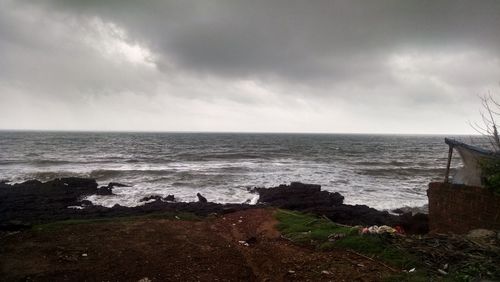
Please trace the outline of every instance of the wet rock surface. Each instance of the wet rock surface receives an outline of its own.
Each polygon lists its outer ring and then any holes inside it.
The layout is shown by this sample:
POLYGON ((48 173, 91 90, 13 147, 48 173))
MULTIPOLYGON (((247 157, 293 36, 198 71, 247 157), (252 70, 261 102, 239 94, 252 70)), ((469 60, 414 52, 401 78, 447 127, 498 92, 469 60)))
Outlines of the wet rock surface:
POLYGON ((213 213, 224 213, 246 209, 252 206, 240 204, 220 204, 208 202, 170 202, 175 199, 173 195, 136 207, 127 207, 116 205, 111 208, 93 205, 89 200, 83 200, 85 196, 102 193, 103 187, 110 190, 114 187, 119 187, 116 183, 98 188, 98 184, 94 179, 80 178, 63 178, 44 182, 32 180, 16 184, 0 183, 0 230, 12 230, 24 228, 30 225, 58 220, 95 218, 140 215, 158 212, 188 212, 203 216, 213 213), (83 209, 67 208, 72 206, 83 207, 83 209))
POLYGON ((141 202, 145 202, 153 200, 156 201, 168 202, 172 202, 175 201, 175 196, 173 195, 169 195, 165 197, 163 197, 160 195, 153 195, 144 197, 140 200, 139 201, 141 202))
POLYGON ((199 202, 202 203, 206 203, 208 202, 206 198, 199 193, 197 193, 197 197, 199 202))
POLYGON ((282 185, 272 188, 257 188, 253 189, 260 194, 259 202, 276 207, 313 213, 314 214, 327 217, 335 222, 348 225, 361 225, 365 226, 378 225, 401 226, 406 232, 414 234, 424 234, 428 232, 428 215, 419 213, 413 215, 412 212, 407 212, 400 215, 393 215, 386 211, 380 211, 365 205, 349 205, 343 204, 344 197, 340 194, 336 192, 321 191, 321 185, 305 184, 297 182, 293 182, 289 185, 282 185))
POLYGON ((112 188, 113 187, 105 186, 101 186, 103 187, 99 187, 96 192, 97 195, 113 195, 112 188))
POLYGON ((115 182, 99 188, 95 179, 79 178, 61 178, 46 182, 32 180, 17 184, 0 183, 0 229, 5 230, 20 229, 33 224, 59 220, 141 215, 158 212, 188 212, 203 216, 211 214, 223 214, 256 207, 269 206, 313 213, 321 216, 325 216, 337 223, 352 225, 401 225, 408 233, 424 233, 428 232, 427 215, 406 213, 398 216, 363 205, 349 205, 343 204, 344 197, 340 194, 335 192, 322 191, 320 185, 306 184, 296 182, 271 188, 255 188, 254 192, 260 195, 257 205, 239 204, 221 204, 209 202, 202 195, 198 195, 199 202, 174 202, 174 195, 163 197, 156 195, 145 197, 140 201, 155 200, 136 207, 127 207, 116 205, 111 208, 94 205, 83 197, 94 194, 103 195, 110 195, 113 187, 119 187, 123 185, 115 182), (70 206, 84 207, 83 209, 67 208, 70 206))
POLYGON ((259 194, 259 202, 268 204, 278 208, 302 210, 322 206, 337 206, 343 203, 344 198, 341 194, 334 192, 322 191, 320 185, 310 184, 305 184, 297 182, 293 182, 289 185, 282 185, 272 188, 257 188, 253 189, 259 194))

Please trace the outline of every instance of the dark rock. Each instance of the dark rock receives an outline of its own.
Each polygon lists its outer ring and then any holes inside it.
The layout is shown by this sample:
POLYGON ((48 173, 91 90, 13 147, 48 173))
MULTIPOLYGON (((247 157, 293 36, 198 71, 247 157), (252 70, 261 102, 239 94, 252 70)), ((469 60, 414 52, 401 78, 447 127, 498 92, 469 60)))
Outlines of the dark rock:
POLYGON ((321 206, 309 208, 304 210, 305 211, 325 216, 335 222, 348 225, 361 225, 365 226, 378 225, 393 225, 396 221, 397 216, 391 215, 388 212, 376 210, 365 205, 347 205, 343 204, 338 206, 321 206))
POLYGON ((143 202, 153 200, 157 201, 161 201, 163 198, 159 195, 150 195, 152 196, 147 196, 142 198, 142 199, 139 200, 139 202, 143 202))
POLYGON ((113 187, 107 186, 103 186, 99 187, 96 191, 96 194, 99 195, 113 195, 112 188, 113 187))
POLYGON ((205 216, 211 214, 219 214, 252 208, 256 206, 240 204, 219 204, 207 202, 171 202, 176 199, 172 194, 160 200, 134 207, 125 207, 117 204, 111 208, 93 205, 90 201, 81 200, 83 196, 97 194, 97 183, 92 179, 75 179, 68 180, 60 179, 46 182, 34 181, 11 185, 7 184, 0 184, 0 221, 0 225, 7 229, 16 226, 9 222, 13 220, 23 222, 23 225, 43 223, 57 220, 78 219, 87 219, 108 217, 131 216, 162 212, 186 212, 195 214, 199 216, 205 216), (84 206, 84 209, 68 209, 67 206, 84 206))
MULTIPOLYGON (((88 188, 97 188, 98 186, 97 181, 96 183, 95 179, 85 178, 73 177, 69 177, 67 178, 62 178, 56 179, 52 181, 47 182, 47 183, 51 183, 52 185, 57 186, 61 184, 61 183, 65 186, 69 188, 79 188, 83 187, 88 188)), ((35 180, 36 181, 40 183, 39 181, 35 180)))
POLYGON ((18 220, 12 220, 2 223, 0 223, 0 231, 16 231, 23 230, 31 228, 31 225, 28 223, 23 222, 18 220))
POLYGON ((349 225, 361 225, 365 226, 378 225, 387 225, 391 226, 400 225, 409 233, 414 234, 424 234, 428 232, 428 222, 426 215, 420 214, 412 215, 411 213, 400 216, 393 215, 385 211, 380 211, 365 205, 349 205, 343 204, 343 196, 338 193, 334 193, 326 191, 321 191, 321 185, 304 184, 292 181, 291 185, 282 185, 272 188, 257 188, 253 189, 260 194, 259 202, 268 204, 275 207, 301 211, 312 213, 321 216, 325 216, 337 223, 349 225))
MULTIPOLYGON (((134 207, 127 207, 116 205, 111 208, 93 205, 90 201, 81 200, 84 196, 99 193, 95 179, 73 178, 62 178, 46 182, 42 182, 35 180, 17 184, 0 183, 0 228, 11 229, 21 228, 30 224, 41 223, 57 220, 80 219, 140 215, 161 212, 187 212, 202 216, 213 214, 223 214, 256 207, 244 204, 220 204, 208 202, 206 198, 198 193, 198 202, 171 202, 176 199, 172 194, 164 198, 153 195, 155 201, 134 207), (84 206, 84 209, 68 209, 67 206, 84 206)), ((409 233, 425 234, 428 229, 428 215, 407 213, 400 216, 392 215, 385 211, 381 211, 362 205, 343 205, 343 196, 339 194, 321 190, 320 186, 295 182, 290 185, 281 185, 270 189, 260 188, 253 189, 261 195, 259 202, 271 206, 313 213, 321 216, 325 216, 338 223, 353 225, 400 225, 409 233)), ((108 195, 114 185, 110 185, 99 188, 108 195)))
POLYGON ((398 208, 391 211, 394 213, 398 214, 402 214, 405 212, 400 208, 398 208))
POLYGON ((428 204, 424 204, 426 205, 416 207, 412 207, 406 206, 392 210, 393 213, 400 214, 410 213, 415 215, 415 214, 419 213, 423 213, 427 214, 428 212, 428 204))
POLYGON ((163 197, 159 195, 150 195, 152 196, 148 196, 144 197, 138 201, 143 202, 153 200, 158 201, 171 202, 175 201, 175 196, 173 195, 169 195, 165 197, 163 197))
POLYGON ((109 196, 114 195, 113 192, 113 188, 116 187, 129 187, 127 185, 115 182, 111 182, 106 186, 102 186, 98 188, 97 189, 96 194, 102 196, 109 196))
POLYGON ((198 201, 201 203, 206 203, 208 202, 206 198, 204 197, 199 193, 197 193, 198 201))
POLYGON ((67 213, 75 213, 74 210, 65 208, 68 206, 76 206, 81 204, 79 202, 82 197, 96 193, 97 182, 93 179, 77 178, 62 178, 44 182, 44 183, 37 180, 32 180, 11 185, 7 184, 1 184, 3 189, 0 189, 0 224, 13 220, 29 221, 32 220, 36 221, 45 217, 51 217, 57 214, 57 218, 62 218, 67 213))
POLYGON ((406 232, 410 234, 427 234, 429 231, 429 218, 427 214, 419 213, 413 215, 411 212, 401 215, 398 219, 398 224, 403 227, 406 232))
POLYGON ((130 187, 130 186, 123 184, 115 182, 110 182, 108 185, 108 187, 112 188, 115 187, 130 187))
POLYGON ((321 185, 305 184, 297 182, 293 182, 289 185, 282 185, 272 188, 255 188, 254 190, 259 193, 259 203, 265 203, 276 207, 290 209, 296 209, 300 210, 320 206, 337 206, 343 204, 344 197, 340 194, 335 192, 321 191, 321 185))
POLYGON ((112 191, 114 187, 130 187, 126 185, 114 182, 110 182, 107 186, 102 186, 97 189, 96 194, 99 195, 114 195, 112 191))
POLYGON ((85 207, 86 206, 92 206, 93 204, 91 201, 87 200, 83 200, 81 201, 80 202, 81 206, 85 207))
POLYGON ((24 182, 23 182, 19 184, 15 184, 15 186, 36 186, 41 184, 43 183, 37 180, 29 180, 24 182))

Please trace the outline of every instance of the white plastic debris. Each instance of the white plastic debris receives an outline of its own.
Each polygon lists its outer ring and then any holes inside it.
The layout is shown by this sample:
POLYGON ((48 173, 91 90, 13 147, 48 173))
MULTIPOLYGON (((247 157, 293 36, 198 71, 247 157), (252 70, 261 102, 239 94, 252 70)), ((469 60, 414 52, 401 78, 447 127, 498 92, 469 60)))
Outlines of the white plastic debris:
POLYGON ((447 275, 448 273, 445 271, 441 269, 436 270, 441 274, 443 275, 447 275))
POLYGON ((238 241, 239 244, 240 242, 240 244, 248 247, 250 245, 245 241, 238 241))

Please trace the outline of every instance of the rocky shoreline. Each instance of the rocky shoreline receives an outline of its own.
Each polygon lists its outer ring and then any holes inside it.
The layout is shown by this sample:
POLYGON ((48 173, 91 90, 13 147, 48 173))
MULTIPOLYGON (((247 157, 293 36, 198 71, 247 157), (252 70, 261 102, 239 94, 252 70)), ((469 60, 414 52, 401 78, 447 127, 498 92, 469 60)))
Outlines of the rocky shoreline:
POLYGON ((223 204, 208 202, 202 195, 198 195, 199 202, 175 202, 175 195, 170 195, 166 198, 151 196, 142 199, 147 202, 142 206, 128 207, 117 205, 110 208, 94 205, 89 201, 82 199, 87 196, 95 194, 104 195, 112 195, 112 188, 123 185, 118 183, 111 183, 106 186, 99 187, 95 179, 85 178, 61 178, 45 182, 34 180, 16 184, 10 184, 0 181, 0 230, 9 231, 30 228, 31 225, 53 221, 62 220, 144 215, 152 213, 167 212, 187 212, 202 216, 213 214, 223 214, 248 209, 268 206, 286 209, 302 211, 324 216, 337 223, 351 225, 379 225, 402 226, 407 233, 423 234, 428 232, 428 220, 427 215, 418 213, 414 215, 410 212, 396 215, 374 209, 364 205, 347 205, 343 203, 344 198, 341 194, 334 192, 322 191, 320 185, 308 184, 293 182, 289 185, 267 188, 256 188, 252 191, 259 194, 259 200, 256 205, 242 204, 223 204))

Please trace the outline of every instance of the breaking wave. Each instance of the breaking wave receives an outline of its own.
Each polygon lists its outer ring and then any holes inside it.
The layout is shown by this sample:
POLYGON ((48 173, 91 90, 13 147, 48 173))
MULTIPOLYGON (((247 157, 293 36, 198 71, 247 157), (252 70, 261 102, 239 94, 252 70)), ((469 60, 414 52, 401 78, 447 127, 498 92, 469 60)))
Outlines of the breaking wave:
POLYGON ((295 181, 321 184, 325 190, 342 192, 348 203, 367 204, 376 208, 398 207, 403 203, 410 206, 420 205, 426 201, 427 182, 443 175, 448 150, 442 137, 379 135, 305 134, 259 134, 133 133, 78 133, 52 132, 25 133, 21 132, 0 132, 0 178, 17 182, 29 179, 48 180, 61 177, 91 177, 103 184, 107 182, 121 182, 131 186, 116 189, 116 197, 95 196, 91 200, 104 205, 112 204, 137 205, 144 194, 175 194, 176 198, 196 201, 196 192, 200 192, 210 200, 220 202, 244 202, 254 196, 247 192, 247 187, 267 187, 295 181))

